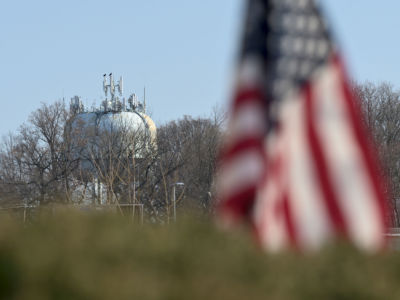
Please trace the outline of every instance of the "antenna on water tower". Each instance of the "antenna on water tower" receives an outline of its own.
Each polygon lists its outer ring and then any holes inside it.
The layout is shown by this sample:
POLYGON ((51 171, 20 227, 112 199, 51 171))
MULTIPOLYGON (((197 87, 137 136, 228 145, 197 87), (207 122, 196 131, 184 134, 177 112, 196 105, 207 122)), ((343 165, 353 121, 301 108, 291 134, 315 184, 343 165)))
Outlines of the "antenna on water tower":
POLYGON ((112 99, 114 99, 115 89, 114 81, 113 78, 112 73, 109 74, 110 80, 110 92, 112 99))
POLYGON ((106 98, 107 97, 108 87, 106 80, 106 74, 103 74, 103 90, 105 94, 106 98))
POLYGON ((106 74, 103 74, 103 88, 106 98, 106 103, 107 101, 107 97, 108 91, 110 92, 111 100, 111 104, 114 109, 119 102, 120 104, 118 97, 115 97, 115 92, 116 88, 121 97, 123 93, 123 79, 121 75, 120 78, 117 84, 114 83, 113 74, 109 72, 109 84, 107 84, 106 74))
POLYGON ((120 78, 120 79, 117 85, 118 87, 118 91, 120 95, 121 96, 122 96, 123 90, 123 79, 121 75, 120 78))

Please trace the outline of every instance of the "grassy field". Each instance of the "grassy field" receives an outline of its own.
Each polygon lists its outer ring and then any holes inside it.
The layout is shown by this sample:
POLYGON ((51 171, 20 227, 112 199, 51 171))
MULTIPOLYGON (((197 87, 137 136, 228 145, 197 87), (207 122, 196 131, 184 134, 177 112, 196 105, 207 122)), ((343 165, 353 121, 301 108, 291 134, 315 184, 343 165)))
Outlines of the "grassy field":
POLYGON ((228 233, 219 231, 209 222, 182 221, 170 226, 133 225, 126 219, 109 215, 83 215, 68 212, 49 217, 43 217, 33 224, 26 225, 10 220, 3 216, 0 220, 0 299, 208 299, 400 299, 400 253, 395 252, 371 256, 363 255, 345 245, 328 248, 316 255, 308 256, 291 253, 268 255, 258 250, 247 234, 242 232, 228 233))

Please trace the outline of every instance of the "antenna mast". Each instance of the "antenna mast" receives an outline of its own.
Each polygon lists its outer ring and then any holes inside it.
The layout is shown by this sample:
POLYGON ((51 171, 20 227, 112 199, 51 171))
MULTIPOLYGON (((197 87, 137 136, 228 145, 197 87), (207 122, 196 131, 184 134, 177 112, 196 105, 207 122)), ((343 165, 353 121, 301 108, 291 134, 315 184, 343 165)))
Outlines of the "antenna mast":
POLYGON ((119 95, 122 96, 123 92, 123 79, 121 75, 120 78, 117 85, 116 83, 115 85, 112 73, 109 73, 109 84, 107 84, 106 75, 107 74, 103 74, 103 90, 105 94, 106 98, 106 103, 107 101, 108 90, 110 92, 111 100, 111 107, 115 108, 119 100, 115 96, 115 89, 117 88, 119 95))

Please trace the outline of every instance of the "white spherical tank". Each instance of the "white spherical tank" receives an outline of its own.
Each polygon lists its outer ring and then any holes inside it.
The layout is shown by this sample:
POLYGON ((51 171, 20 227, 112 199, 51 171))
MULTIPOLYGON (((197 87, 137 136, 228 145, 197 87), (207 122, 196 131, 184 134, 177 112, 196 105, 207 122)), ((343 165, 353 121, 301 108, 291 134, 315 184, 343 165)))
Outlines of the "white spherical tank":
POLYGON ((72 115, 66 129, 66 135, 71 141, 73 157, 79 159, 84 170, 93 168, 93 163, 99 160, 104 153, 108 155, 112 152, 117 153, 123 151, 132 153, 135 158, 139 159, 143 157, 156 149, 156 127, 153 121, 145 112, 145 99, 142 104, 133 93, 126 102, 125 97, 121 100, 115 96, 115 88, 116 86, 122 95, 122 77, 118 84, 114 84, 113 80, 110 73, 110 84, 102 83, 107 97, 107 91, 110 90, 111 99, 105 99, 102 103, 99 109, 86 110, 79 97, 76 96, 71 99, 70 110, 72 115))
POLYGON ((139 112, 133 111, 123 111, 121 112, 84 112, 73 116, 70 122, 69 129, 70 136, 74 150, 81 158, 88 159, 94 159, 95 153, 99 152, 99 147, 105 148, 111 141, 114 146, 133 151, 136 158, 142 158, 147 150, 154 150, 156 145, 156 128, 154 123, 149 116, 139 112))
POLYGON ((131 112, 127 111, 123 111, 119 112, 115 112, 100 114, 98 122, 98 131, 116 132, 114 131, 123 132, 127 131, 132 132, 138 132, 136 133, 141 134, 146 133, 147 129, 146 123, 144 117, 140 113, 135 111, 131 112))

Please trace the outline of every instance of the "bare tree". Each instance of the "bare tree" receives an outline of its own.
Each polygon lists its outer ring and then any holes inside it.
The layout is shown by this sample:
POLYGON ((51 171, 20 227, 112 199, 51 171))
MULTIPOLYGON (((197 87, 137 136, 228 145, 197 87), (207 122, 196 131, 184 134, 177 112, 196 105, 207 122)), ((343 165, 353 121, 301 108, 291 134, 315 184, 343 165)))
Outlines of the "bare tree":
POLYGON ((14 190, 14 197, 19 199, 19 202, 45 204, 51 202, 68 202, 68 194, 69 186, 68 181, 69 175, 76 164, 70 158, 68 141, 64 137, 64 130, 66 122, 68 118, 68 114, 63 101, 58 101, 50 105, 44 104, 30 116, 27 124, 22 125, 16 135, 10 135, 4 143, 0 153, 2 170, 0 171, 2 192, 14 190))
POLYGON ((179 205, 194 212, 209 214, 213 207, 212 199, 214 178, 216 163, 216 159, 221 139, 223 125, 225 120, 224 115, 215 110, 212 118, 200 118, 194 119, 188 116, 178 121, 173 121, 160 128, 158 138, 159 145, 164 149, 160 158, 163 166, 165 181, 164 189, 169 189, 164 192, 166 199, 172 195, 171 188, 176 182, 184 182, 185 200, 179 205))

